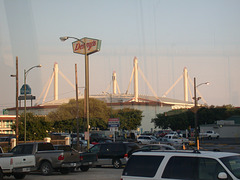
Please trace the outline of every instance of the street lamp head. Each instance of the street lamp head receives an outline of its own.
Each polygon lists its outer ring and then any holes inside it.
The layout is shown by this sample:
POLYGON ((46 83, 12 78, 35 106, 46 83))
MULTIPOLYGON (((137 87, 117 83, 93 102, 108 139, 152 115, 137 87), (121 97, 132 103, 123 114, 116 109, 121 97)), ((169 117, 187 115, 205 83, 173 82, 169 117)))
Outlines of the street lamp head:
POLYGON ((209 85, 210 83, 211 82, 206 82, 206 85, 209 85))
POLYGON ((60 37, 60 40, 63 41, 67 40, 69 37, 65 36, 64 37, 60 37))
POLYGON ((39 67, 39 68, 43 66, 40 64, 35 67, 39 67))

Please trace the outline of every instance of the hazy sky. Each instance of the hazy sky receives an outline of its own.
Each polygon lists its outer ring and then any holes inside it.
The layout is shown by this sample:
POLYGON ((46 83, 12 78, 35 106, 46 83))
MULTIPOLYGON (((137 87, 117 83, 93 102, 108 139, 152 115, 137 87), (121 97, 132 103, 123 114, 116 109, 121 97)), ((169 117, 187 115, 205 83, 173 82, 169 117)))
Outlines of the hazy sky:
MULTIPOLYGON (((0 72, 1 76, 0 97, 0 109, 15 106, 15 78, 11 78, 10 74, 15 74, 15 60, 17 55, 19 59, 19 90, 23 84, 24 70, 42 63, 42 68, 31 70, 27 76, 27 83, 32 87, 32 94, 39 98, 53 71, 53 65, 57 61, 60 71, 74 84, 74 65, 78 64, 78 86, 84 86, 84 56, 72 53, 72 38, 64 42, 59 41, 59 36, 71 36, 79 38, 88 37, 102 40, 101 51, 89 56, 90 64, 90 94, 99 94, 106 90, 111 80, 112 72, 116 70, 118 83, 122 94, 126 91, 131 76, 134 56, 138 58, 140 68, 158 96, 162 96, 174 83, 183 72, 183 68, 187 67, 190 79, 197 78, 197 84, 209 81, 211 85, 198 87, 200 92, 209 105, 218 105, 231 104, 235 106, 240 106, 240 70, 240 0, 203 0, 199 1, 187 0, 92 0, 86 1, 80 0, 0 0, 0 72)), ((75 90, 59 75, 59 98, 75 97, 75 90)), ((167 97, 183 100, 183 80, 169 93, 167 97)), ((153 95, 145 82, 139 74, 139 94, 153 95)), ((53 87, 51 85, 46 101, 53 100, 53 87)), ((133 94, 133 84, 129 91, 133 94)))

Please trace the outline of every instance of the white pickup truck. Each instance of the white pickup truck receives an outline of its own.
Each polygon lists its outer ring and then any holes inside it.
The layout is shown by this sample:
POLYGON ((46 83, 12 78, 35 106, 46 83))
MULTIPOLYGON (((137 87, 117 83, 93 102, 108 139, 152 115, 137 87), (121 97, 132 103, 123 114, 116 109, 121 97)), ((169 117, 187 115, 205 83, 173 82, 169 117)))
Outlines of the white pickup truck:
POLYGON ((185 144, 187 145, 189 142, 189 140, 185 138, 180 137, 173 134, 169 134, 165 135, 163 138, 162 137, 163 141, 168 142, 167 144, 174 146, 183 146, 181 145, 185 144))
POLYGON ((205 133, 199 133, 199 137, 202 138, 206 138, 210 139, 214 138, 218 139, 220 136, 220 135, 212 130, 208 130, 210 131, 206 131, 205 133))
POLYGON ((0 180, 4 179, 3 178, 3 176, 9 176, 13 175, 16 179, 23 179, 26 175, 26 174, 30 172, 32 168, 34 168, 36 163, 35 162, 35 158, 33 155, 29 155, 15 156, 11 153, 3 153, 3 151, 1 147, 0 148, 0 180))

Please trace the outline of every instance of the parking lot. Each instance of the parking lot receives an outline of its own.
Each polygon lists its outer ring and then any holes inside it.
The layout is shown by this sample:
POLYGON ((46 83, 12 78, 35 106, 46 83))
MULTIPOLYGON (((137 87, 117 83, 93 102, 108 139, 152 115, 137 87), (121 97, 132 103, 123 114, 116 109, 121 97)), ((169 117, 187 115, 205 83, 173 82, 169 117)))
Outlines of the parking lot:
MULTIPOLYGON (((120 180, 121 174, 123 170, 123 168, 119 169, 117 169, 110 167, 105 167, 103 168, 92 168, 90 169, 86 172, 79 171, 70 173, 67 175, 63 175, 59 173, 53 173, 53 175, 49 176, 44 176, 39 173, 32 173, 28 175, 23 179, 26 180, 68 180, 77 180, 81 179, 90 180, 120 180)), ((16 179, 12 176, 10 177, 4 177, 4 179, 8 180, 12 180, 16 179)))

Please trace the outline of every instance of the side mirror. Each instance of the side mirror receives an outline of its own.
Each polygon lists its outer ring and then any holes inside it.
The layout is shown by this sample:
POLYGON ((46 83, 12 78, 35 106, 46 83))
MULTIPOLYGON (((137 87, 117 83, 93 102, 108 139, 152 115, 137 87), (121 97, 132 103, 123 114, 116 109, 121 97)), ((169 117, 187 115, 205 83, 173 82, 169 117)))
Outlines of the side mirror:
POLYGON ((227 174, 224 172, 220 172, 218 175, 218 179, 225 180, 223 179, 227 179, 227 174))

